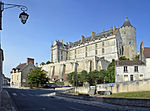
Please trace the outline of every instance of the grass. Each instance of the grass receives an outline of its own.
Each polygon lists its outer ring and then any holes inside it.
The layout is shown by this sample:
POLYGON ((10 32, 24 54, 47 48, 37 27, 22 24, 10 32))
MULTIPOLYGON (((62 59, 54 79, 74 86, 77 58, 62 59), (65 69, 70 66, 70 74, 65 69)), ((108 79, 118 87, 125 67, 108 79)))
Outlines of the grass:
POLYGON ((119 93, 115 93, 109 96, 109 97, 113 97, 124 98, 135 98, 146 99, 150 99, 150 91, 143 91, 139 92, 131 92, 119 93))

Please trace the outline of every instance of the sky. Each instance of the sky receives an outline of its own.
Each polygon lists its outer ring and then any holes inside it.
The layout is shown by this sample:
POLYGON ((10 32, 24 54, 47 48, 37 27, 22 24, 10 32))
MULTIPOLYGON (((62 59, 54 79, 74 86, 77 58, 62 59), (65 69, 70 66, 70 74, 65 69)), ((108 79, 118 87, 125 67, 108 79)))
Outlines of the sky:
POLYGON ((24 5, 28 7, 27 13, 29 14, 29 18, 26 24, 22 24, 18 16, 21 12, 20 8, 13 8, 7 9, 3 11, 2 24, 3 29, 0 33, 1 39, 1 46, 4 51, 4 60, 3 71, 6 76, 10 78, 10 73, 11 69, 17 66, 18 64, 26 62, 26 58, 29 57, 34 58, 36 63, 40 64, 41 62, 45 62, 50 61, 50 48, 54 40, 63 40, 65 44, 65 42, 73 42, 79 40, 83 34, 85 37, 90 36, 92 32, 100 33, 103 29, 108 30, 113 26, 120 27, 124 23, 125 17, 128 17, 131 23, 136 29, 137 44, 137 48, 139 51, 139 44, 143 41, 145 47, 150 47, 150 34, 149 36, 150 30, 150 0, 1 0, 5 3, 17 4, 24 5))

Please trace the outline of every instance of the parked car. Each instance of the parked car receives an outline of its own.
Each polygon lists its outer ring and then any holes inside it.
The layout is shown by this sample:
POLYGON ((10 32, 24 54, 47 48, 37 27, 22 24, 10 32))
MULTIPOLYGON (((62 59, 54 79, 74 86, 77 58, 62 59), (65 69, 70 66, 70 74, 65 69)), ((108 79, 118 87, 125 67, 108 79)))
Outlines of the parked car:
POLYGON ((55 83, 48 83, 44 85, 43 88, 50 88, 54 89, 58 87, 57 86, 55 83))

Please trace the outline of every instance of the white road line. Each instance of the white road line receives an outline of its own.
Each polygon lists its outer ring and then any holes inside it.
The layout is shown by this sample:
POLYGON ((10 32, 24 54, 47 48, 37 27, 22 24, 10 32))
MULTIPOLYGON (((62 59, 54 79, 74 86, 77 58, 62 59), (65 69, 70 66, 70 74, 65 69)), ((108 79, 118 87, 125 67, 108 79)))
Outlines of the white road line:
POLYGON ((85 110, 77 109, 79 108, 69 107, 71 109, 79 111, 83 111, 85 110))
POLYGON ((17 94, 16 93, 12 93, 13 96, 17 96, 17 94))

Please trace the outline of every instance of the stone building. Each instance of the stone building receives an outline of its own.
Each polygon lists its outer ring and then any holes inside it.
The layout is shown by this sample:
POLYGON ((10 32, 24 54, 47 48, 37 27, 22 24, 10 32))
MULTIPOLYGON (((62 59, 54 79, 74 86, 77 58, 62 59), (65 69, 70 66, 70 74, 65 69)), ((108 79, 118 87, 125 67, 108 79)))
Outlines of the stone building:
POLYGON ((92 32, 92 35, 88 37, 83 37, 85 36, 81 35, 81 39, 75 42, 63 43, 63 40, 59 41, 60 40, 55 40, 53 45, 51 47, 51 62, 53 63, 46 65, 42 65, 41 67, 48 72, 48 76, 53 80, 59 80, 61 81, 66 79, 67 75, 68 74, 74 71, 81 72, 82 70, 86 70, 88 72, 95 70, 97 70, 106 69, 108 65, 112 60, 113 59, 118 61, 119 57, 124 56, 130 59, 132 59, 136 54, 136 30, 130 23, 128 19, 129 18, 126 18, 124 24, 120 27, 122 28, 115 28, 115 26, 111 27, 110 30, 104 31, 104 30, 100 33, 98 33, 92 32))
POLYGON ((140 49, 139 60, 132 60, 116 61, 116 66, 115 70, 116 68, 115 76, 116 82, 132 81, 146 79, 150 79, 150 47, 144 47, 144 43, 142 42, 140 46, 140 49))
POLYGON ((10 73, 10 86, 12 87, 19 88, 23 87, 27 85, 27 74, 29 74, 32 70, 36 68, 34 64, 34 59, 30 58, 27 58, 27 62, 25 63, 20 64, 22 63, 20 63, 15 69, 14 67, 10 73))
POLYGON ((3 73, 2 76, 2 84, 3 86, 10 85, 10 78, 6 77, 3 73))

